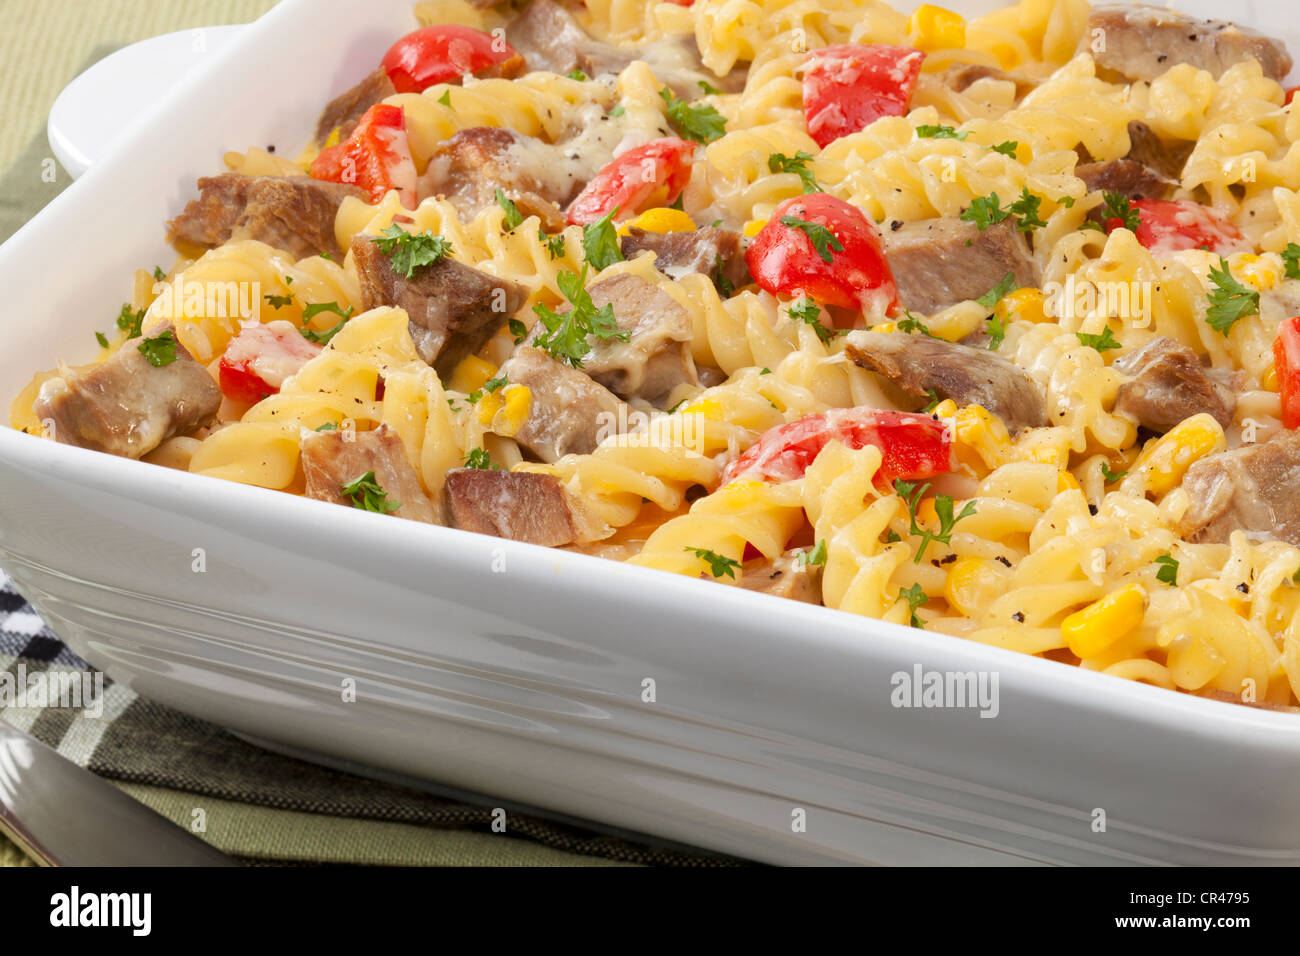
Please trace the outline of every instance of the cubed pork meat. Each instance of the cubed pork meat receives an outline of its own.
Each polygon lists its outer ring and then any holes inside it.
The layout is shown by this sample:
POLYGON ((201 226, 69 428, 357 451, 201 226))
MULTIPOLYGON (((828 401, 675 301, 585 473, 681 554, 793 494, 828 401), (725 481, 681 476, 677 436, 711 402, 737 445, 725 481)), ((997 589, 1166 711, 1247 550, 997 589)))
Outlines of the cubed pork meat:
POLYGON ((1234 530, 1243 530, 1251 539, 1276 539, 1300 546, 1300 432, 1286 430, 1268 440, 1212 455, 1193 463, 1181 484, 1192 501, 1180 522, 1179 532, 1190 541, 1226 543, 1234 530))
POLYGON ((619 398, 581 371, 556 361, 542 350, 521 345, 499 371, 511 383, 527 386, 532 394, 528 419, 514 437, 522 449, 541 461, 552 463, 566 455, 590 453, 604 437, 617 433, 628 420, 628 410, 619 398))
POLYGON ((1218 78, 1229 68, 1246 59, 1258 60, 1265 76, 1281 82, 1292 69, 1292 59, 1282 41, 1228 22, 1198 18, 1168 8, 1142 4, 1097 6, 1091 11, 1081 41, 1080 51, 1091 52, 1100 68, 1114 71, 1131 80, 1152 80, 1179 63, 1187 63, 1218 78))
POLYGON ((1118 390, 1114 411, 1132 419, 1145 428, 1162 434, 1190 416, 1204 412, 1210 414, 1225 428, 1233 422, 1236 400, 1229 383, 1214 380, 1190 348, 1169 337, 1159 336, 1142 347, 1115 360, 1112 367, 1129 378, 1118 390))
POLYGON ((558 477, 538 473, 462 468, 447 472, 444 496, 447 524, 455 528, 548 547, 590 543, 606 537, 613 532, 566 489, 558 477))
POLYGON ((688 232, 656 233, 632 227, 621 240, 621 250, 624 257, 630 259, 643 251, 653 251, 656 255, 655 265, 662 272, 676 278, 689 271, 709 276, 724 295, 751 282, 744 256, 744 242, 740 233, 727 229, 707 227, 688 232))
POLYGON ((182 213, 168 223, 169 239, 204 248, 214 248, 231 239, 252 239, 266 243, 299 259, 323 253, 338 255, 341 251, 335 235, 334 224, 340 204, 349 195, 365 200, 367 194, 354 186, 320 181, 304 177, 253 177, 234 173, 198 179, 199 198, 189 202, 182 213))
POLYGON ((1128 122, 1127 129, 1130 139, 1130 149, 1124 158, 1140 163, 1173 180, 1179 180, 1186 161, 1195 142, 1182 140, 1167 143, 1158 136, 1151 127, 1139 120, 1128 122))
POLYGON ((350 136, 361 117, 369 108, 396 94, 397 90, 385 70, 381 67, 372 72, 359 83, 329 103, 322 112, 318 120, 315 134, 317 143, 324 144, 334 131, 338 130, 338 141, 344 141, 350 136))
POLYGON ((823 568, 821 564, 800 564, 798 552, 791 552, 769 560, 746 562, 739 583, 742 588, 818 605, 822 603, 821 582, 823 568))
MULTIPOLYGON (((175 345, 175 361, 155 367, 138 348, 143 340, 129 340, 107 360, 95 366, 52 378, 42 385, 33 409, 46 426, 46 435, 57 441, 133 459, 141 458, 172 436, 188 434, 212 421, 221 403, 221 391, 211 375, 178 341, 175 345)), ((175 330, 165 323, 145 334, 154 339, 175 330)))
MULTIPOLYGON (((1154 169, 1132 159, 1122 158, 1110 161, 1096 162, 1076 166, 1075 175, 1083 180, 1089 191, 1116 192, 1129 199, 1169 199, 1177 187, 1178 183, 1154 169)), ((1100 211, 1103 207, 1098 206, 1097 216, 1103 215, 1100 211)))
POLYGON ((597 309, 611 305, 618 328, 630 334, 626 341, 614 338, 597 339, 582 360, 582 371, 598 383, 624 399, 640 398, 658 407, 665 407, 673 390, 682 384, 699 385, 691 353, 692 321, 689 313, 672 298, 649 281, 631 274, 622 274, 595 283, 588 291, 597 309))
POLYGON ((1009 219, 980 230, 975 223, 953 218, 937 218, 889 225, 881 230, 887 257, 904 307, 929 315, 956 303, 980 297, 1003 280, 1008 272, 1013 273, 1018 286, 1038 286, 1039 274, 1025 237, 1009 219))
POLYGON ((910 395, 920 399, 932 392, 942 399, 951 399, 961 406, 978 404, 1000 418, 1012 433, 1046 424, 1045 398, 1041 389, 1028 374, 994 352, 923 335, 854 331, 846 337, 846 353, 860 366, 879 373, 910 395))
POLYGON ((963 92, 977 82, 988 79, 1000 82, 1014 83, 1016 88, 1015 99, 1017 103, 1037 86, 1038 81, 1028 77, 985 65, 966 63, 954 63, 945 71, 942 83, 957 92, 963 92))
POLYGON ((301 461, 307 497, 357 507, 357 496, 343 495, 343 488, 371 472, 388 505, 399 505, 391 513, 399 517, 434 524, 441 524, 437 508, 423 487, 418 474, 409 459, 400 436, 385 424, 381 424, 377 429, 353 434, 340 431, 311 432, 305 437, 301 446, 301 461))
POLYGON ((514 281, 498 278, 445 256, 430 265, 418 267, 410 279, 398 272, 370 235, 353 236, 352 250, 360 281, 364 309, 393 305, 407 311, 410 332, 420 357, 434 368, 445 382, 462 359, 477 352, 526 301, 527 292, 514 281))
POLYGON ((564 225, 563 210, 585 183, 574 175, 565 174, 571 165, 558 148, 531 137, 498 127, 473 127, 458 132, 438 145, 432 153, 425 173, 419 183, 418 194, 421 199, 431 196, 445 197, 455 207, 460 218, 466 222, 483 209, 496 206, 497 189, 513 203, 524 217, 535 215, 540 218, 542 229, 557 233, 564 225))

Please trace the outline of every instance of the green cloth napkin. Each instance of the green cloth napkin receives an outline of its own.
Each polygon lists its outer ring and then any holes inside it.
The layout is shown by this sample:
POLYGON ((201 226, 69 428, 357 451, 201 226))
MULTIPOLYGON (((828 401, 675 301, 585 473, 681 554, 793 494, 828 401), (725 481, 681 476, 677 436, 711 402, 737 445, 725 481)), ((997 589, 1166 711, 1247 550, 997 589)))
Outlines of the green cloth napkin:
MULTIPOLYGON (((508 813, 506 834, 491 831, 491 807, 466 804, 337 772, 266 752, 220 729, 106 682, 106 714, 92 725, 74 710, 0 710, 0 718, 32 734, 178 824, 189 827, 196 809, 202 809, 207 831, 199 835, 224 851, 250 864, 479 865, 539 866, 645 864, 689 866, 735 865, 738 861, 708 853, 661 847, 592 833, 531 816, 508 813)), ((0 0, 0 118, 6 135, 0 141, 0 241, 6 239, 71 182, 61 167, 54 184, 42 181, 42 162, 51 156, 44 129, 47 113, 59 91, 81 70, 121 46, 146 37, 181 29, 252 20, 271 6, 275 0, 0 0)), ((33 612, 11 591, 0 571, 0 671, 85 668, 40 623, 33 612)), ((0 866, 32 865, 18 849, 0 835, 0 866)))

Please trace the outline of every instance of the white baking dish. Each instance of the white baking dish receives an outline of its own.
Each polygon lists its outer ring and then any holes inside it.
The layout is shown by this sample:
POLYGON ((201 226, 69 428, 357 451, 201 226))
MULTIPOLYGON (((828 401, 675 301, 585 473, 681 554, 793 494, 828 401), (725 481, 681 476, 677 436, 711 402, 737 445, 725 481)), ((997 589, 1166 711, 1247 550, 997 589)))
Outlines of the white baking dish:
MULTIPOLYGON (((1300 726, 1295 717, 1192 698, 966 642, 611 562, 392 519, 54 444, 0 427, 0 564, 73 650, 143 695, 281 746, 766 861, 916 863, 1300 863, 1300 726), (996 719, 969 709, 899 709, 891 705, 891 674, 927 670, 997 672, 1000 694, 996 719), (357 681, 357 702, 341 700, 346 678, 357 681), (206 572, 192 571, 195 548, 205 549, 206 572), (646 678, 655 681, 656 702, 641 699, 646 678), (806 831, 791 825, 803 809, 806 831)), ((0 393, 9 396, 57 355, 79 362, 93 356, 93 331, 112 319, 134 268, 168 261, 161 224, 192 194, 194 178, 217 170, 223 150, 257 144, 301 145, 320 105, 369 69, 393 38, 412 27, 409 0, 286 0, 142 116, 116 153, 86 174, 0 250, 0 279, 8 305, 0 321, 0 393)))

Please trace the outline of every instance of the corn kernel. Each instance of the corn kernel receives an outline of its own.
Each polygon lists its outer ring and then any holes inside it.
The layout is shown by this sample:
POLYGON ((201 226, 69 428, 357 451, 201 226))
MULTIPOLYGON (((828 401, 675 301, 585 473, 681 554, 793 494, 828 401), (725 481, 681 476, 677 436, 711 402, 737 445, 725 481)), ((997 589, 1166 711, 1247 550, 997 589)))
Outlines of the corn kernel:
POLYGON ((725 411, 716 399, 700 399, 680 409, 680 414, 699 414, 714 420, 722 420, 725 416, 725 411))
POLYGON ((939 50, 960 48, 966 45, 966 23, 962 16, 946 9, 930 4, 923 4, 914 11, 909 18, 907 26, 908 35, 915 47, 927 52, 939 50))
POLYGON ((951 399, 945 399, 938 404, 933 410, 933 414, 941 418, 952 418, 957 415, 958 408, 955 402, 951 399))
POLYGON ((897 324, 893 322, 882 322, 870 327, 870 331, 882 333, 891 333, 897 331, 897 324))
POLYGON ((1279 391, 1279 384, 1277 372, 1274 365, 1270 364, 1261 378, 1261 385, 1265 390, 1274 391, 1279 391))
POLYGON ((1191 464, 1208 455, 1226 449, 1227 443, 1221 426, 1209 413, 1200 413, 1183 421, 1163 436, 1151 443, 1138 459, 1137 467, 1146 472, 1148 489, 1157 494, 1164 494, 1179 484, 1191 464))
POLYGON ((1146 592, 1140 585, 1132 584, 1103 597, 1065 618, 1061 625, 1062 633, 1071 652, 1082 659, 1094 656, 1138 627, 1142 622, 1146 606, 1146 592))
POLYGON ((518 384, 509 384, 503 388, 503 408, 493 419, 493 431, 504 437, 513 437, 521 430, 527 421, 531 412, 532 398, 531 390, 526 386, 518 384))
POLYGON ((497 368, 489 362, 476 356, 468 356, 457 365, 448 383, 448 389, 468 394, 482 387, 497 372, 497 368))
POLYGON ((690 232, 696 229, 695 224, 684 211, 666 207, 658 207, 646 211, 620 225, 617 230, 619 235, 628 235, 631 228, 635 227, 648 232, 662 234, 680 232, 690 232))
POLYGON ((1260 291, 1265 291, 1274 287, 1278 283, 1280 277, 1277 265, 1271 257, 1260 256, 1252 253, 1245 253, 1237 256, 1231 270, 1236 277, 1260 291))
POLYGON ((1029 287, 1023 287, 1005 295, 994 307, 994 313, 1005 322, 1013 318, 1017 318, 1037 324, 1049 321, 1044 310, 1045 297, 1040 289, 1029 287))
POLYGON ((765 227, 768 221, 766 218, 759 220, 748 220, 743 227, 743 235, 747 238, 753 238, 765 227))
POLYGON ((989 560, 968 556, 960 558, 950 566, 944 588, 944 595, 950 606, 964 616, 973 616, 1000 590, 999 583, 1002 576, 989 560))
POLYGON ((341 140, 341 127, 335 127, 329 134, 321 148, 327 148, 337 146, 341 140))
POLYGON ((1058 493, 1069 490, 1082 490, 1079 482, 1075 476, 1070 472, 1064 469, 1058 470, 1057 491, 1058 493))
POLYGON ((505 404, 501 389, 483 395, 477 403, 476 408, 477 418, 480 424, 491 427, 496 415, 505 404))
POLYGON ((988 467, 993 467, 1003 462, 1011 447, 1010 436, 1004 424, 980 405, 969 405, 955 412, 955 430, 957 443, 975 451, 988 467))

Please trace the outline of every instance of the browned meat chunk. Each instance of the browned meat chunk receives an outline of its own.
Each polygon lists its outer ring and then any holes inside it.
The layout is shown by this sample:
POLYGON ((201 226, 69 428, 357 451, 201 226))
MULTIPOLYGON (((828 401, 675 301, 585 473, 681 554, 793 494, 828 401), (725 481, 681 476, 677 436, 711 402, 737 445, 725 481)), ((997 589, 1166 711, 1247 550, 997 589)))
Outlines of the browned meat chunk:
POLYGON ((723 295, 751 281, 744 257, 744 244, 740 233, 726 229, 706 227, 691 232, 655 233, 631 226, 628 234, 621 239, 621 252, 628 259, 645 250, 656 252, 656 266, 660 271, 676 277, 688 271, 710 276, 723 295))
MULTIPOLYGON (((358 500, 367 501, 365 494, 343 495, 343 488, 371 473, 387 504, 399 506, 391 513, 403 518, 435 524, 441 523, 433 502, 424 490, 417 472, 408 458, 401 437, 384 423, 376 429, 351 435, 337 431, 311 433, 302 441, 301 458, 307 497, 355 507, 358 500)), ((375 495, 368 499, 378 504, 375 495)))
POLYGON ((1016 88, 1015 99, 1016 103, 1037 86, 1037 80, 995 68, 971 63, 955 63, 944 72, 943 83, 957 92, 963 92, 976 82, 986 79, 1015 83, 1016 88))
POLYGON ((882 374, 912 396, 922 398, 932 391, 942 399, 951 398, 960 406, 978 404, 1001 419, 1012 432, 1047 424, 1044 396, 1036 383, 1022 370, 993 352, 922 335, 857 331, 846 337, 846 352, 860 366, 882 374))
POLYGON ((507 38, 511 45, 524 56, 531 70, 543 70, 563 75, 580 68, 589 75, 594 75, 592 59, 594 54, 603 72, 618 72, 634 58, 599 43, 587 34, 568 11, 551 0, 532 0, 521 14, 507 26, 507 38))
POLYGON ((1226 543, 1232 531, 1241 529, 1254 539, 1277 539, 1300 546, 1300 432, 1288 430, 1266 441, 1209 456, 1196 462, 1189 468, 1181 486, 1191 497, 1191 504, 1180 522, 1180 534, 1192 541, 1226 543))
POLYGON ((582 361, 582 370, 599 384, 625 399, 640 398, 662 408, 675 388, 684 383, 697 385, 698 381, 690 348, 692 333, 691 317, 675 300, 646 280, 634 275, 623 274, 596 283, 588 291, 597 309, 611 305, 619 328, 630 333, 627 342, 612 338, 597 341, 582 361))
POLYGON ((545 231, 556 232, 565 226, 561 207, 567 205, 584 184, 576 175, 564 175, 569 164, 555 147, 507 129, 494 127, 475 127, 458 132, 435 147, 419 186, 419 197, 442 196, 452 203, 461 219, 468 220, 485 208, 496 206, 497 189, 513 202, 523 216, 537 215, 545 231))
POLYGON ((747 589, 813 604, 821 604, 821 588, 822 564, 799 564, 797 553, 788 553, 770 561, 752 562, 745 565, 740 581, 740 586, 747 589))
POLYGON ((626 406, 615 395, 580 371, 551 359, 544 351, 528 346, 520 346, 500 370, 510 383, 528 386, 532 396, 530 412, 525 424, 514 437, 522 448, 543 462, 555 462, 565 455, 590 453, 607 435, 616 434, 628 419, 626 406))
MULTIPOLYGON (((168 437, 187 434, 211 422, 221 403, 221 390, 208 372, 178 341, 175 347, 176 360, 156 368, 138 348, 139 342, 131 339, 106 361, 90 368, 45 381, 34 404, 34 412, 45 423, 47 436, 60 442, 137 459, 159 446, 168 437)), ((172 330, 171 326, 164 324, 146 334, 154 338, 172 330)))
POLYGON ((432 264, 418 268, 411 279, 393 269, 390 260, 368 235, 355 235, 351 243, 359 278, 364 309, 393 305, 407 311, 412 339, 421 358, 435 368, 442 379, 447 380, 462 359, 477 352, 526 301, 526 291, 516 283, 495 277, 445 256, 432 264))
POLYGON ((1124 158, 1110 161, 1089 163, 1075 167, 1075 175, 1085 183, 1089 191, 1116 192, 1127 198, 1168 199, 1179 184, 1154 169, 1134 160, 1124 158))
POLYGON ((1116 360, 1112 367, 1131 378, 1119 388, 1114 410, 1133 419, 1141 426, 1160 433, 1167 431, 1188 417, 1202 412, 1209 413, 1225 428, 1232 423, 1236 404, 1233 390, 1213 380, 1192 350, 1171 338, 1162 336, 1152 340, 1144 346, 1116 360))
POLYGON ((329 103, 319 117, 315 134, 317 143, 324 144, 334 130, 338 130, 340 141, 348 138, 363 114, 371 107, 389 97, 396 95, 397 91, 385 70, 381 67, 369 75, 358 84, 329 103))
POLYGON ((1175 181, 1180 180, 1183 167, 1194 145, 1192 141, 1177 141, 1168 145, 1146 124, 1137 120, 1128 122, 1127 130, 1130 138, 1130 148, 1125 158, 1144 165, 1175 181))
POLYGON ((535 473, 461 468, 447 472, 444 496, 448 524, 459 529, 550 547, 593 542, 608 536, 612 531, 569 493, 555 476, 535 473))
POLYGON ((304 177, 251 177, 233 172, 198 180, 199 198, 188 203, 182 214, 168 223, 169 239, 204 248, 213 248, 233 238, 258 240, 282 250, 299 259, 323 253, 340 253, 333 226, 338 209, 344 198, 352 195, 365 200, 367 194, 353 186, 324 182, 304 177))
POLYGON ((1091 52, 1099 66, 1119 73, 1131 80, 1152 80, 1181 62, 1209 72, 1216 78, 1238 62, 1251 58, 1259 62, 1266 76, 1281 82, 1291 70, 1292 58, 1281 41, 1228 22, 1196 18, 1163 7, 1124 4, 1095 7, 1090 13, 1081 43, 1081 50, 1091 52))
POLYGON ((1039 276, 1025 237, 1009 219, 981 230, 973 223, 953 218, 940 218, 905 223, 882 230, 887 257, 904 307, 929 315, 958 302, 979 298, 1004 279, 1008 272, 1014 273, 1018 286, 1038 286, 1039 276))

